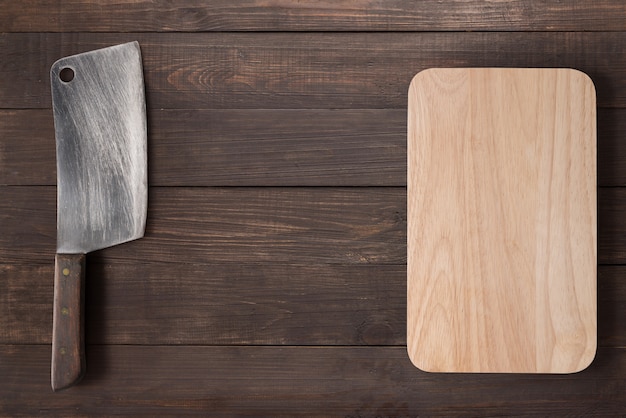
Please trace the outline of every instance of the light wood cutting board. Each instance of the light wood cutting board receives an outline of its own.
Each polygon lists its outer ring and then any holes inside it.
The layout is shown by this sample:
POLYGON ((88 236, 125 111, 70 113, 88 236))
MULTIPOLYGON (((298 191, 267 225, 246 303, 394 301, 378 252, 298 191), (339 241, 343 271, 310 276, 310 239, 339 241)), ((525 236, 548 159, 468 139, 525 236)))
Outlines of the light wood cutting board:
POLYGON ((595 357, 597 328, 596 321, 597 222, 596 203, 596 105, 594 84, 584 73, 569 69, 482 69, 428 69, 417 74, 410 85, 408 117, 408 315, 407 340, 409 356, 415 365, 425 371, 462 372, 570 373, 585 369, 595 357))

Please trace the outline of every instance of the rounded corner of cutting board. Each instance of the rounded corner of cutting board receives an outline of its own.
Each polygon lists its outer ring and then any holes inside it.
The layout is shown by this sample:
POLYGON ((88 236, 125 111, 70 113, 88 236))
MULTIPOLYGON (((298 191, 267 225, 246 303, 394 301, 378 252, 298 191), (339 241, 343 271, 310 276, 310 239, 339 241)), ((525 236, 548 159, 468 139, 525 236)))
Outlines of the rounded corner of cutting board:
POLYGON ((593 346, 589 348, 584 356, 576 367, 564 370, 561 374, 574 374, 582 372, 588 369, 594 362, 597 356, 597 335, 593 345, 593 346))
POLYGON ((437 370, 432 370, 428 364, 424 362, 424 359, 416 354, 416 350, 414 350, 411 343, 407 343, 407 354, 410 361, 412 365, 421 371, 428 373, 433 373, 437 370))
POLYGON ((409 97, 412 97, 411 91, 413 91, 419 87, 422 82, 426 79, 431 76, 432 73, 444 70, 443 68, 427 68, 422 70, 421 70, 414 75, 411 80, 408 91, 409 91, 409 97))
POLYGON ((585 84, 592 88, 594 95, 595 98, 596 94, 596 89, 595 84, 593 80, 590 75, 583 71, 575 68, 566 68, 568 69, 563 69, 569 72, 576 77, 580 78, 584 84, 585 84))
POLYGON ((434 70, 436 70, 433 68, 428 68, 421 70, 415 74, 411 80, 410 84, 410 88, 416 85, 420 80, 434 70))

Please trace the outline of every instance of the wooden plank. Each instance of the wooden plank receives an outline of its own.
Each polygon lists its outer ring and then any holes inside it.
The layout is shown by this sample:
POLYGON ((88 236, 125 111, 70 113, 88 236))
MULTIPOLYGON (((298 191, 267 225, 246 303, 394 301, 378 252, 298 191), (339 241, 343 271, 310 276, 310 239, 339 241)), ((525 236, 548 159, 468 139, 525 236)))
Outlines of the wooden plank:
POLYGON ((588 367, 595 354, 597 337, 596 298, 597 254, 596 105, 593 83, 583 72, 567 69, 432 69, 419 73, 410 84, 408 114, 408 260, 408 349, 412 362, 422 370, 434 372, 573 373, 588 367))
MULTIPOLYGON (((111 260, 122 259, 144 263, 157 261, 180 263, 228 263, 263 262, 300 264, 315 263, 356 264, 404 264, 406 257, 406 198, 404 188, 150 188, 146 238, 101 251, 111 260)), ((0 228, 0 262, 46 262, 54 257, 56 231, 55 213, 56 197, 55 187, 1 187, 0 192, 0 228)))
POLYGON ((13 184, 18 185, 56 185, 56 161, 55 138, 52 109, 45 110, 28 110, 24 111, 0 110, 0 184, 7 185, 13 184))
POLYGON ((320 416, 433 416, 470 415, 545 416, 578 415, 603 417, 621 415, 626 407, 626 349, 601 349, 589 370, 571 375, 467 374, 428 374, 415 369, 409 362, 405 347, 254 347, 237 346, 217 347, 189 346, 88 346, 89 369, 82 383, 69 390, 53 394, 49 387, 49 345, 39 346, 0 346, 0 375, 4 376, 0 390, 0 414, 8 416, 49 414, 56 416, 79 415, 83 416, 136 415, 182 416, 190 414, 223 416, 320 416))
POLYGON ((308 1, 299 2, 256 0, 241 2, 220 0, 207 3, 201 0, 190 0, 170 2, 164 0, 150 1, 129 0, 106 3, 89 0, 28 0, 4 4, 0 20, 0 32, 47 32, 210 31, 440 31, 444 30, 569 31, 589 31, 626 30, 626 8, 620 0, 597 0, 592 2, 540 0, 531 3, 521 0, 498 2, 487 2, 476 0, 424 0, 417 2, 402 0, 383 2, 372 0, 308 1))
MULTIPOLYGON (((88 276, 86 294, 87 342, 94 344, 209 344, 350 345, 399 345, 405 343, 406 313, 405 266, 365 266, 269 264, 229 264, 135 263, 114 261, 93 256, 87 268, 88 276)), ((50 343, 52 314, 52 270, 50 265, 8 265, 0 265, 0 289, 5 301, 0 307, 0 344, 35 344, 50 343)))
POLYGON ((399 184, 396 180, 406 178, 406 113, 383 109, 365 110, 282 110, 224 110, 162 111, 150 113, 153 149, 149 152, 155 168, 151 170, 151 180, 154 184, 171 186, 180 184, 198 186, 214 185, 281 186, 383 186, 399 184))
MULTIPOLYGON (((88 277, 86 291, 86 339, 90 344, 173 345, 406 345, 406 266, 373 266, 316 264, 311 265, 275 264, 220 264, 146 263, 111 260, 104 256, 94 256, 88 264, 88 277)), ((0 344, 47 344, 51 343, 53 264, 0 264, 0 344)), ((626 347, 626 340, 626 301, 626 266, 600 266, 598 277, 598 346, 603 347, 626 347)))
MULTIPOLYGON (((405 185, 406 179, 406 111, 391 110, 160 110, 154 109, 149 112, 149 177, 151 185, 164 186, 368 186, 405 185)), ((56 185, 54 130, 51 110, 0 110, 0 184, 23 185, 56 185)))
POLYGON ((0 68, 0 93, 3 108, 50 108, 49 67, 59 57, 136 39, 142 47, 148 106, 154 109, 182 109, 271 108, 275 109, 406 108, 408 85, 413 76, 422 69, 433 67, 554 67, 576 68, 590 75, 597 87, 598 103, 601 107, 626 107, 626 32, 490 33, 427 33, 224 33, 32 34, 0 34, 0 56, 4 56, 4 63, 0 68))
MULTIPOLYGON (((258 110, 238 109, 216 110, 165 110, 151 109, 149 113, 149 179, 152 186, 406 186, 406 109, 327 110, 321 109, 280 109, 258 110)), ((56 163, 52 112, 47 109, 0 110, 0 185, 56 185, 56 163)), ((598 109, 598 186, 626 186, 626 143, 622 139, 626 134, 626 109, 598 109)))
MULTIPOLYGON (((402 188, 268 188, 151 188, 149 192, 149 207, 147 235, 141 240, 108 249, 101 252, 114 259, 195 263, 214 262, 287 262, 296 264, 314 262, 345 264, 404 264, 406 260, 406 190, 402 188)), ((56 236, 55 206, 56 192, 54 187, 4 187, 0 187, 0 223, 0 262, 40 262, 53 259, 56 236)), ((626 264, 626 188, 605 188, 598 191, 598 263, 603 264, 626 264)))
POLYGON ((626 277, 626 266, 599 266, 598 272, 598 344, 602 346, 626 347, 626 325, 622 319, 625 317, 626 313, 619 312, 626 301, 626 284, 623 278, 626 277))
POLYGON ((626 208, 626 189, 620 188, 598 189, 598 259, 599 263, 623 264, 626 263, 626 215, 624 211, 626 208))
POLYGON ((597 152, 598 162, 597 164, 598 186, 626 186, 626 144, 623 139, 626 135, 626 113, 619 109, 598 109, 598 118, 597 122, 598 136, 597 152))
MULTIPOLYGON (((196 263, 245 262, 287 262, 297 264, 313 262, 344 264, 404 264, 406 260, 406 189, 400 188, 151 188, 149 192, 149 208, 147 234, 144 239, 101 251, 109 258, 130 260, 196 263)), ((0 190, 0 221, 0 262, 45 262, 53 259, 56 239, 56 192, 54 187, 18 186, 2 186, 0 190)), ((604 188, 598 190, 598 264, 626 264, 626 188, 604 188)))

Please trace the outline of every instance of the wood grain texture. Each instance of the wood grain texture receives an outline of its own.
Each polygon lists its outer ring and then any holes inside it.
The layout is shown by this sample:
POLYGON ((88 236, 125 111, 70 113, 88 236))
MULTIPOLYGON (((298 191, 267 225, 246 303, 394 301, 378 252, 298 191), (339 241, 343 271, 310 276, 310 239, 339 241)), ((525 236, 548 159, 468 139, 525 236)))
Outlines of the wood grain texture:
POLYGON ((591 2, 541 0, 529 3, 522 0, 489 2, 474 0, 423 0, 418 2, 398 0, 384 2, 368 0, 314 1, 254 0, 245 2, 188 0, 172 2, 163 0, 151 1, 126 0, 108 4, 91 0, 28 0, 17 3, 6 2, 0 19, 0 32, 56 32, 201 31, 413 31, 470 30, 543 31, 564 30, 587 31, 626 30, 626 24, 623 18, 626 13, 626 6, 618 0, 598 0, 591 2))
MULTIPOLYGON (((264 262, 302 264, 312 263, 335 264, 404 264, 406 259, 406 193, 404 188, 151 188, 149 192, 148 217, 145 238, 96 252, 115 259, 139 262, 206 263, 227 263, 264 262)), ((54 187, 2 187, 0 205, 0 262, 39 262, 53 259, 55 249, 56 225, 55 217, 56 197, 54 187)))
MULTIPOLYGON (((288 110, 284 109, 162 110, 152 109, 149 113, 149 177, 151 186, 406 186, 406 109, 386 109, 338 110, 310 109, 288 110)), ((52 115, 49 109, 29 109, 25 110, 0 110, 0 185, 56 185, 56 173, 52 115)), ((602 109, 598 110, 598 186, 626 186, 626 142, 621 139, 626 136, 626 109, 602 109)))
POLYGON ((50 108, 48 72, 51 64, 60 57, 138 39, 142 50, 148 107, 154 109, 362 109, 385 108, 407 109, 406 89, 415 73, 423 69, 434 67, 559 67, 580 69, 590 75, 597 87, 599 107, 626 107, 626 32, 574 33, 565 32, 551 33, 469 33, 271 33, 253 34, 203 33, 53 34, 0 34, 0 53, 5 59, 0 69, 0 93, 4 108, 50 108))
POLYGON ((52 347, 51 374, 51 386, 54 391, 62 390, 72 386, 82 379, 86 369, 85 353, 84 314, 85 270, 85 254, 56 254, 55 259, 53 312, 52 347))
MULTIPOLYGON (((0 187, 0 416, 384 416, 618 416, 625 410, 626 266, 598 266, 598 356, 590 368, 573 376, 424 374, 411 365, 406 352, 406 89, 413 75, 423 68, 469 66, 564 67, 585 70, 598 86, 598 185, 626 186, 624 143, 626 96, 626 7, 621 0, 574 1, 472 0, 205 1, 129 0, 98 2, 91 0, 27 0, 0 4, 0 183, 26 187, 0 187), (55 226, 55 158, 48 83, 50 64, 62 56, 133 40, 141 42, 148 100, 150 183, 150 192, 151 213, 147 223, 153 240, 89 254, 86 302, 88 376, 77 386, 54 395, 49 389, 55 226)), ((599 190, 599 263, 626 264, 626 192, 619 187, 599 190)))
MULTIPOLYGON (((156 186, 385 186, 406 185, 406 110, 367 109, 361 110, 291 110, 287 109, 170 110, 153 109, 148 112, 149 126, 149 185, 156 186)), ((47 109, 25 110, 0 110, 0 184, 21 185, 56 185, 54 133, 51 111, 47 109)))
MULTIPOLYGON (((197 345, 406 345, 406 266, 355 265, 236 264, 137 263, 110 259, 106 254, 90 254, 87 267, 89 274, 86 289, 86 341, 90 344, 197 345)), ((50 344, 52 317, 52 283, 53 267, 49 264, 14 264, 0 264, 0 344, 50 344)), ((598 347, 626 347, 626 280, 626 266, 600 266, 598 270, 598 347)))
MULTIPOLYGON (((324 263, 368 263, 368 254, 370 263, 401 264, 406 263, 406 188, 270 188, 265 191, 261 188, 151 188, 149 192, 148 241, 130 242, 121 247, 102 250, 110 257, 124 259, 183 262, 232 262, 285 261, 290 262, 319 260, 324 263), (310 218, 315 219, 314 223, 299 230, 294 226, 293 248, 278 239, 281 226, 306 222, 310 218), (258 252, 232 251, 253 243, 260 246, 258 252), (176 203, 194 202, 177 214, 176 203), (188 251, 172 255, 172 250, 182 248, 183 243, 188 251), (246 222, 236 219, 246 213, 246 222), (256 241, 246 241, 254 236, 256 241)), ((4 187, 0 188, 0 231, 0 263, 40 262, 54 257, 56 234, 56 192, 54 187, 4 187)), ((598 264, 626 264, 626 188, 600 188, 598 192, 598 264)))
POLYGON ((53 118, 51 109, 39 110, 16 111, 12 110, 0 110, 0 184, 5 185, 15 184, 52 185, 56 184, 56 154, 54 136, 53 118))
POLYGON ((622 226, 622 221, 625 217, 625 213, 621 209, 626 207, 626 189, 622 188, 598 189, 598 201, 603 203, 598 203, 598 233, 599 237, 598 244, 599 261, 612 260, 611 263, 618 264, 626 264, 626 225, 622 226))
POLYGON ((191 415, 264 416, 284 417, 303 416, 465 416, 469 415, 508 416, 562 416, 579 415, 603 417, 620 415, 626 406, 623 396, 626 354, 624 349, 600 349, 597 359, 589 369, 567 378, 553 375, 441 374, 423 373, 411 366, 404 347, 248 347, 87 346, 87 353, 90 360, 90 372, 80 386, 53 395, 45 385, 48 372, 48 346, 0 346, 0 374, 4 377, 0 389, 0 414, 10 416, 48 414, 56 416, 78 415, 105 416, 113 411, 124 416, 148 415, 171 416, 191 415))
MULTIPOLYGON (((406 312, 405 305, 406 266, 255 264, 223 264, 135 263, 109 259, 106 255, 89 254, 88 273, 86 294, 87 342, 93 344, 195 344, 223 345, 227 344, 280 345, 405 345, 406 312)), ((17 265, 0 265, 0 293, 5 297, 0 309, 0 344, 50 344, 52 306, 51 266, 17 265)))
POLYGON ((582 72, 564 69, 432 69, 416 74, 409 91, 408 144, 408 350, 414 364, 426 371, 468 372, 572 373, 588 367, 596 352, 596 268, 597 264, 596 159, 596 106, 593 82, 582 72))

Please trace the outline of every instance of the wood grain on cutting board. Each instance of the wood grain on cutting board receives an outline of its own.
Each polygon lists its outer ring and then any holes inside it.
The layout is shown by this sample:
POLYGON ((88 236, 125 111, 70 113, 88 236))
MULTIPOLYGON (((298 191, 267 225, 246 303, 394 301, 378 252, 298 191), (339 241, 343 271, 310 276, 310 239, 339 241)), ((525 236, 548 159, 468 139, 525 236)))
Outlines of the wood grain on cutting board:
POLYGON ((408 352, 414 364, 426 371, 567 373, 584 369, 594 358, 596 347, 596 106, 594 85, 584 73, 567 69, 430 69, 417 74, 409 89, 408 140, 408 352))

